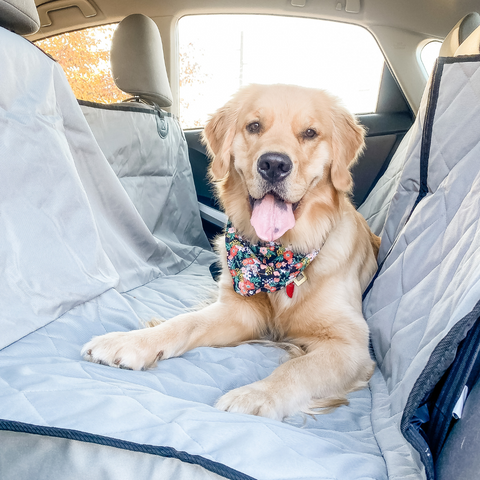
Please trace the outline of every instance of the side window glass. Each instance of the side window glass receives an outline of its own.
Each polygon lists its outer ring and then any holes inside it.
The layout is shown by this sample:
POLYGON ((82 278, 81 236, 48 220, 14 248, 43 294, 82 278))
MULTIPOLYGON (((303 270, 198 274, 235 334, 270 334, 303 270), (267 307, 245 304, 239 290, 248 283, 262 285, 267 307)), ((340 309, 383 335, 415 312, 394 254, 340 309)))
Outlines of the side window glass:
POLYGON ((436 41, 431 41, 424 46, 421 51, 420 57, 423 65, 428 75, 432 72, 435 62, 439 54, 442 42, 434 40, 436 41))
POLYGON ((101 103, 114 103, 125 99, 129 96, 117 88, 111 75, 110 66, 110 51, 111 41, 117 24, 93 27, 54 36, 35 42, 37 46, 53 57, 62 67, 77 99, 101 103))
POLYGON ((353 114, 375 112, 384 63, 384 58, 372 35, 364 27, 321 20, 261 15, 198 15, 183 17, 179 22, 180 70, 180 116, 184 128, 199 128, 204 125, 209 115, 222 105, 242 86, 251 83, 284 83, 324 89, 340 97, 353 114))

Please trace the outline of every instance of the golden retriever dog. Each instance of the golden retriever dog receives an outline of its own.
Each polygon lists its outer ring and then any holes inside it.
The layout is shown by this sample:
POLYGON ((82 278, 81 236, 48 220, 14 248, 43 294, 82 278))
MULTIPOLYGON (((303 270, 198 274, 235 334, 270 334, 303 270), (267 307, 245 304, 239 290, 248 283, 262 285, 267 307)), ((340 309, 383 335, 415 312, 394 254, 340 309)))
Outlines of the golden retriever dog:
POLYGON ((217 401, 216 407, 222 410, 263 416, 280 420, 299 411, 311 412, 314 407, 329 410, 346 403, 346 393, 365 387, 375 367, 368 350, 369 332, 362 314, 362 293, 375 271, 379 241, 349 201, 352 180, 349 168, 364 147, 364 130, 336 98, 320 90, 288 85, 251 85, 242 89, 211 117, 202 135, 212 160, 210 171, 221 202, 230 222, 216 246, 222 263, 218 300, 202 309, 182 314, 154 327, 128 332, 110 333, 93 339, 83 347, 82 353, 88 360, 112 366, 134 369, 143 369, 154 366, 158 360, 176 357, 198 346, 231 346, 243 342, 266 338, 289 342, 301 348, 304 353, 284 362, 267 378, 228 392, 217 401), (248 256, 251 248, 259 255, 248 256))

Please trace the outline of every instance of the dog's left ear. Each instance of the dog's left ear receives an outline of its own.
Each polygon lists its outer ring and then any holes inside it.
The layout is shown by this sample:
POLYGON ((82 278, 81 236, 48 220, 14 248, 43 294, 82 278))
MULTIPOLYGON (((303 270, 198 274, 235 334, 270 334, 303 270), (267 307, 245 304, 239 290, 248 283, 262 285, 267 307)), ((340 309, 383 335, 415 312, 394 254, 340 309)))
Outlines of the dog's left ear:
POLYGON ((235 135, 238 112, 237 102, 233 99, 215 112, 210 118, 203 131, 202 138, 202 142, 206 147, 209 155, 212 159, 210 166, 210 171, 214 180, 218 180, 224 177, 227 173, 230 165, 231 149, 235 135))
POLYGON ((337 190, 349 193, 353 185, 350 169, 363 150, 365 145, 364 139, 365 133, 364 129, 350 112, 341 106, 337 106, 334 111, 332 117, 333 122, 332 145, 332 157, 331 177, 333 185, 337 190))

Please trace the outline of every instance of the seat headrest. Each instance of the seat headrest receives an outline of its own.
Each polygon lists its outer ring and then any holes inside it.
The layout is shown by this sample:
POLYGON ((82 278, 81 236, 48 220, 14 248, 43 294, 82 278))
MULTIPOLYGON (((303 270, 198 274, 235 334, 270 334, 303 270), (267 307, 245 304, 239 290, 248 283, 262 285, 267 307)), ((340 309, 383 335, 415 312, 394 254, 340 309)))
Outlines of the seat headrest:
POLYGON ((40 22, 34 0, 0 0, 0 26, 21 35, 27 35, 32 34, 38 31, 40 27, 40 22))
POLYGON ((457 50, 472 33, 476 29, 480 26, 480 15, 475 12, 468 14, 459 21, 453 28, 444 40, 438 56, 445 57, 454 56, 457 50))
POLYGON ((111 56, 111 67, 113 79, 118 88, 127 93, 151 101, 162 107, 172 106, 172 96, 166 71, 161 36, 157 26, 153 20, 141 14, 134 14, 125 18, 118 26, 112 39, 111 56))
POLYGON ((478 55, 480 52, 480 27, 477 27, 457 49, 454 56, 467 55, 478 55))

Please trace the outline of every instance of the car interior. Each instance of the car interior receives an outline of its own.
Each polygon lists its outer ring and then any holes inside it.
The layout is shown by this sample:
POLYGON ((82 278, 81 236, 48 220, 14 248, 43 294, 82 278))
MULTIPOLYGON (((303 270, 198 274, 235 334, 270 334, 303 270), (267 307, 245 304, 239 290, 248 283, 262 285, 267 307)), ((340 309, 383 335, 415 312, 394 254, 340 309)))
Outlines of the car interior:
POLYGON ((346 479, 478 479, 478 419, 480 413, 480 237, 479 233, 480 151, 480 15, 474 1, 287 0, 114 2, 110 0, 0 0, 0 266, 1 331, 0 342, 0 477, 7 479, 113 478, 346 479), (371 333, 371 355, 378 364, 368 388, 349 394, 349 404, 324 415, 299 414, 280 422, 262 417, 219 411, 213 405, 221 394, 269 375, 285 358, 285 350, 255 343, 223 348, 201 347, 142 372, 86 362, 79 352, 94 335, 143 328, 154 316, 167 320, 208 300, 215 288, 218 269, 213 243, 229 221, 218 202, 208 171, 210 160, 201 136, 206 120, 241 87, 250 83, 293 83, 330 90, 342 99, 366 130, 366 147, 351 171, 354 183, 351 200, 381 241, 377 272, 363 295, 363 312, 371 333))

